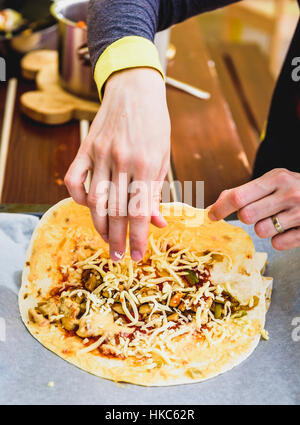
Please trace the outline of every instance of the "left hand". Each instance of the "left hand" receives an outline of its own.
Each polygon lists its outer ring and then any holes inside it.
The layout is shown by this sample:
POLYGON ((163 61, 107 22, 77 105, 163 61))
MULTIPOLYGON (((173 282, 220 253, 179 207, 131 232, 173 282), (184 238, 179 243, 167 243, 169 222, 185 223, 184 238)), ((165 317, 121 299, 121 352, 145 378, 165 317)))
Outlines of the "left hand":
POLYGON ((154 69, 141 67, 119 71, 111 75, 107 82, 102 104, 92 124, 88 135, 81 145, 78 152, 65 177, 65 183, 74 201, 89 207, 95 228, 105 241, 109 243, 111 260, 118 262, 125 254, 128 222, 131 256, 134 261, 140 261, 145 254, 150 220, 155 226, 164 227, 167 223, 159 212, 161 190, 169 167, 170 149, 170 122, 166 99, 166 90, 164 81, 159 72, 154 69), (88 195, 85 190, 84 185, 88 170, 92 170, 92 179, 88 195))
POLYGON ((254 224, 255 231, 258 236, 262 238, 270 238, 274 248, 278 250, 287 250, 300 246, 300 173, 292 172, 286 169, 275 169, 260 177, 243 185, 233 189, 223 191, 215 203, 210 207, 209 216, 212 220, 219 220, 224 218, 237 210, 239 219, 246 224, 254 224), (278 233, 273 223, 272 218, 275 214, 285 232, 278 233))

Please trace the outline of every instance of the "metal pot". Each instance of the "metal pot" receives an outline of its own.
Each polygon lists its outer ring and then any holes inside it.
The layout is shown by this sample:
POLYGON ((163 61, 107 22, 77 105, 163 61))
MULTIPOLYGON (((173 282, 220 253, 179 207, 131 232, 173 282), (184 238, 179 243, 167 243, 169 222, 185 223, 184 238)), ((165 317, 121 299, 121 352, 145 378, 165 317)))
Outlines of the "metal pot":
POLYGON ((58 40, 59 70, 60 84, 68 91, 79 96, 95 100, 98 100, 98 94, 96 85, 93 78, 91 65, 89 59, 87 44, 87 29, 77 26, 78 21, 87 21, 87 16, 88 0, 58 0, 50 8, 51 13, 58 20, 58 40))
POLYGON ((0 56, 5 58, 6 60, 8 74, 14 76, 18 74, 19 66, 19 61, 24 54, 33 50, 43 48, 52 49, 56 49, 57 41, 57 27, 55 19, 49 14, 49 8, 51 4, 51 0, 39 0, 38 4, 35 0, 27 0, 26 2, 18 0, 0 0, 0 10, 10 8, 20 13, 23 19, 20 25, 11 31, 0 31, 0 56))

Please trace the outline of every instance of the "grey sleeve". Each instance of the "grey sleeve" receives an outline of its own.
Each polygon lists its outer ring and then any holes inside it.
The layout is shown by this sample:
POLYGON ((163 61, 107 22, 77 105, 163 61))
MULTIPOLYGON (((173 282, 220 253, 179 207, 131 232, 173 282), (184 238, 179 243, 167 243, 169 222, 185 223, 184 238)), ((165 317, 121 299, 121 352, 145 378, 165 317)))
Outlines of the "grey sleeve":
POLYGON ((110 44, 117 40, 126 36, 140 36, 153 41, 156 32, 167 28, 176 23, 198 14, 234 3, 241 0, 90 0, 88 8, 88 42, 93 68, 101 54, 110 44))

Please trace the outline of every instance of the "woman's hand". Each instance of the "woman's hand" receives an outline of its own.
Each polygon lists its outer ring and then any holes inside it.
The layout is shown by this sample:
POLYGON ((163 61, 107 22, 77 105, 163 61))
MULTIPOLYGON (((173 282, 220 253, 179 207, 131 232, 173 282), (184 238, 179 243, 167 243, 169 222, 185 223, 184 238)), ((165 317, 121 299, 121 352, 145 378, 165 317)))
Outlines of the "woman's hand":
POLYGON ((280 250, 287 250, 300 246, 300 173, 292 172, 286 169, 274 169, 263 176, 241 186, 233 189, 222 192, 217 201, 211 207, 209 213, 210 219, 219 220, 238 210, 238 217, 243 223, 250 224, 255 224, 255 231, 258 236, 262 238, 272 238, 272 244, 275 249, 280 250), (284 232, 278 233, 273 223, 272 218, 275 214, 284 232))
POLYGON ((160 74, 155 70, 147 68, 137 68, 113 74, 107 82, 103 102, 92 124, 88 135, 81 146, 65 177, 65 184, 76 203, 89 206, 95 227, 105 241, 110 243, 110 254, 113 261, 118 261, 123 257, 126 247, 126 236, 128 221, 130 228, 130 246, 132 259, 139 261, 146 251, 149 222, 161 227, 167 224, 159 212, 160 192, 169 167, 170 147, 170 123, 166 101, 165 84, 160 74), (148 200, 148 207, 133 213, 134 208, 127 208, 139 181, 140 184, 135 195, 140 195, 142 200, 148 200), (92 177, 89 193, 85 192, 84 185, 88 170, 92 170, 92 177), (131 196, 128 192, 128 187, 131 182, 131 196))

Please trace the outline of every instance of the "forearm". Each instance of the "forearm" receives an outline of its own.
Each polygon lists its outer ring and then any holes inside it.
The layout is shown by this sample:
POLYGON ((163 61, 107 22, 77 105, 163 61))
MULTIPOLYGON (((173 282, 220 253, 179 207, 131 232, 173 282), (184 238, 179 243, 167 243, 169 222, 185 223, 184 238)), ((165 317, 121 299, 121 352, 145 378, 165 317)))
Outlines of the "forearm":
POLYGON ((117 40, 129 36, 138 36, 153 41, 156 32, 167 28, 192 16, 230 4, 240 0, 90 0, 89 4, 88 23, 88 37, 91 60, 94 67, 99 57, 106 48, 117 40))

